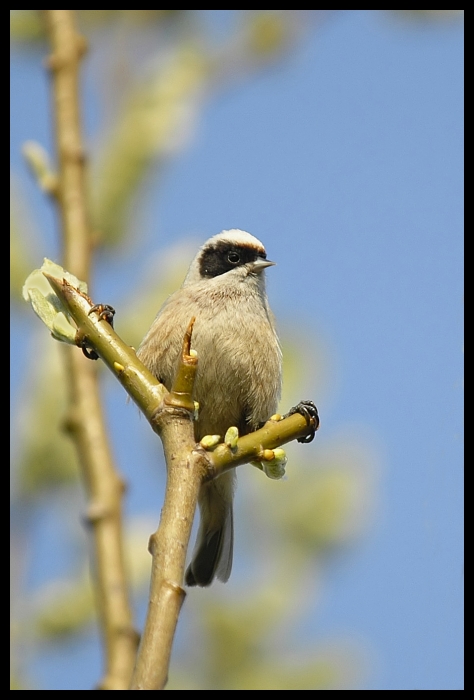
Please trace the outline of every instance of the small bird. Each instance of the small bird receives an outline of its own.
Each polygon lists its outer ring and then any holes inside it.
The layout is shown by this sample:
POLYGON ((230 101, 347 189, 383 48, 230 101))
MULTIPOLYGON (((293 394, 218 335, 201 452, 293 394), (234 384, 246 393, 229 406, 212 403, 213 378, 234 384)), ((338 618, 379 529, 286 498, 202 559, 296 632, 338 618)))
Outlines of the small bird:
MULTIPOLYGON (((267 259, 265 248, 259 240, 245 231, 233 229, 223 231, 207 240, 192 262, 181 288, 171 295, 163 305, 137 351, 137 355, 158 380, 170 390, 173 384, 185 332, 191 318, 195 317, 191 347, 197 351, 198 363, 193 399, 199 403, 199 413, 194 425, 195 438, 198 442, 206 435, 224 435, 229 427, 237 426, 240 436, 252 432, 269 419, 276 411, 281 391, 282 358, 281 350, 265 289, 265 268, 275 264, 267 259)), ((198 500, 201 518, 195 548, 185 578, 187 586, 209 586, 215 577, 226 583, 231 573, 233 549, 233 498, 235 483, 235 469, 201 486, 198 500)))

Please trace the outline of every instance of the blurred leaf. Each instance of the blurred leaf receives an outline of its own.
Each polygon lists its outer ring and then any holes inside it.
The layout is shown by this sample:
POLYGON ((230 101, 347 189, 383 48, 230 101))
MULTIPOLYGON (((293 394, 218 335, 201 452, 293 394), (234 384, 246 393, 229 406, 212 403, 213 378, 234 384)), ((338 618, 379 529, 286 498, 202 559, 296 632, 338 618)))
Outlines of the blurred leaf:
POLYGON ((53 640, 76 633, 86 625, 93 621, 95 614, 94 598, 88 575, 85 573, 71 581, 52 581, 43 588, 37 597, 37 613, 34 621, 37 634, 48 639, 53 640))
POLYGON ((13 41, 29 43, 33 42, 36 43, 40 40, 44 40, 45 36, 45 29, 38 10, 10 10, 10 36, 13 41))
MULTIPOLYGON (((246 690, 255 689, 283 690, 288 689, 331 689, 354 686, 361 675, 364 664, 365 650, 355 640, 345 639, 321 643, 310 647, 290 637, 290 630, 294 629, 296 622, 312 604, 311 591, 300 589, 296 576, 293 585, 289 589, 279 581, 273 585, 271 581, 266 581, 257 589, 248 586, 238 597, 234 593, 230 598, 219 591, 202 602, 194 603, 193 618, 200 617, 198 629, 187 635, 186 664, 192 663, 194 689, 246 690), (199 644, 193 645, 193 638, 199 639, 199 644)), ((188 687, 181 665, 177 659, 170 675, 169 689, 188 687)))
MULTIPOLYGON (((88 563, 84 562, 83 571, 78 575, 71 575, 66 579, 56 579, 49 582, 38 591, 35 597, 35 628, 38 635, 60 643, 64 637, 76 634, 95 621, 96 615, 95 603, 88 570, 88 563)), ((127 530, 125 534, 125 555, 133 591, 144 593, 148 592, 151 566, 151 558, 147 547, 149 536, 157 528, 151 516, 147 518, 133 518, 127 524, 127 530)))
POLYGON ((288 23, 283 15, 288 11, 272 11, 264 10, 249 14, 246 27, 248 46, 251 51, 258 55, 270 56, 281 49, 286 44, 288 37, 288 23))
POLYGON ((280 514, 276 525, 280 531, 279 542, 282 548, 286 539, 294 557, 300 550, 302 558, 308 561, 319 551, 346 544, 360 536, 367 524, 374 507, 374 480, 377 469, 373 449, 351 436, 339 435, 330 445, 320 446, 316 457, 308 456, 304 467, 290 459, 287 471, 290 476, 288 482, 273 494, 271 502, 266 501, 266 505, 280 514))
POLYGON ((16 674, 12 673, 10 677, 10 690, 25 690, 27 689, 21 680, 16 674))
POLYGON ((10 193, 10 292, 12 300, 20 302, 21 308, 26 312, 27 308, 22 299, 22 287, 27 276, 39 261, 36 253, 37 245, 37 234, 28 214, 27 202, 21 196, 17 182, 12 177, 10 193))
POLYGON ((18 412, 13 419, 16 429, 18 448, 17 466, 13 478, 20 494, 32 496, 57 485, 69 483, 76 480, 78 476, 78 467, 76 453, 70 440, 61 429, 66 407, 66 386, 62 359, 59 355, 62 348, 42 332, 41 340, 34 339, 35 351, 30 375, 26 379, 23 389, 23 400, 20 399, 18 412))
POLYGON ((166 64, 160 64, 145 81, 135 84, 130 94, 126 96, 116 122, 108 131, 108 139, 104 140, 93 176, 92 197, 94 222, 102 241, 110 245, 115 244, 128 232, 130 205, 136 191, 153 161, 159 168, 165 158, 183 147, 187 141, 190 128, 195 120, 198 100, 201 96, 208 69, 205 55, 193 46, 180 46, 166 64))

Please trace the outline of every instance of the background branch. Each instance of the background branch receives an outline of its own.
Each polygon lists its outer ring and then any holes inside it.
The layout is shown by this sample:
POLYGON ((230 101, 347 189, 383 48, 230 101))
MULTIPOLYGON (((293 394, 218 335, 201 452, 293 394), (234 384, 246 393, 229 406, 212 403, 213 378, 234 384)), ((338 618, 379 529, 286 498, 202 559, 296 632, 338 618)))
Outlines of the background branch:
MULTIPOLYGON (((121 501, 124 487, 115 467, 105 427, 97 379, 97 368, 72 347, 64 347, 64 354, 69 382, 69 407, 65 425, 76 447, 89 502, 87 512, 93 535, 94 584, 105 649, 105 675, 100 684, 100 689, 123 689, 127 687, 134 661, 138 637, 134 630, 123 557, 121 501)), ((63 259, 65 266, 81 279, 89 281, 92 240, 87 210, 85 188, 85 160, 80 126, 79 93, 78 85, 80 61, 85 49, 84 39, 77 33, 73 10, 45 10, 44 14, 47 24, 52 50, 48 60, 52 81, 58 164, 57 200, 62 225, 63 259)))

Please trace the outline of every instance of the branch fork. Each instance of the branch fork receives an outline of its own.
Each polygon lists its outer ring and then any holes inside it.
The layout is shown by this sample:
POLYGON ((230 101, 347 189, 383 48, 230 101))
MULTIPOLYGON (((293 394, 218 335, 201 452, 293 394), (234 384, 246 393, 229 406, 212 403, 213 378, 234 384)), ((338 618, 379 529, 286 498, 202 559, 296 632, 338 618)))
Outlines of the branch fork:
POLYGON ((148 612, 130 689, 161 689, 165 687, 174 634, 185 593, 182 587, 186 554, 200 487, 203 482, 215 478, 224 472, 252 461, 272 479, 283 477, 286 457, 280 446, 295 439, 309 442, 319 425, 317 410, 312 402, 303 402, 284 416, 275 415, 255 432, 239 437, 236 429, 230 428, 223 441, 210 451, 195 443, 193 423, 196 409, 192 396, 199 359, 191 347, 194 317, 190 321, 184 337, 180 362, 172 390, 168 392, 139 360, 134 350, 121 340, 109 322, 113 316, 110 307, 94 305, 84 289, 77 287, 64 274, 61 279, 47 272, 43 272, 58 300, 56 306, 74 325, 74 343, 87 351, 92 358, 101 357, 148 419, 153 429, 161 436, 167 465, 166 497, 158 530, 150 536, 149 550, 152 555, 152 571, 148 612))

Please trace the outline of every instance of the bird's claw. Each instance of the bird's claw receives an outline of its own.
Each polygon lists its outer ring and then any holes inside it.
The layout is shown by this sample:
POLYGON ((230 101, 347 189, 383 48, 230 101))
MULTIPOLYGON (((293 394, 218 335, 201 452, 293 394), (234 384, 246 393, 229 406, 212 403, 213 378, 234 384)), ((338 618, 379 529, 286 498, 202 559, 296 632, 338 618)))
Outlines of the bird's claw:
POLYGON ((315 433, 318 429, 320 424, 318 410, 314 402, 308 400, 304 400, 291 409, 285 417, 288 417, 296 413, 300 413, 307 421, 312 428, 312 432, 308 435, 297 439, 298 442, 303 443, 309 443, 314 439, 315 433))
MULTIPOLYGON (((113 319, 115 314, 115 310, 112 306, 105 304, 95 304, 89 309, 88 315, 94 312, 98 313, 98 318, 107 322, 113 329, 113 319)), ((80 346, 85 357, 91 360, 96 360, 100 357, 95 350, 90 348, 87 343, 87 338, 83 338, 81 341, 80 346)))
POLYGON ((84 355, 87 359, 94 360, 98 360, 99 356, 96 351, 88 346, 87 342, 87 338, 83 338, 80 343, 80 346, 84 355))
POLYGON ((115 309, 110 305, 106 304, 95 304, 89 309, 88 315, 94 312, 97 312, 99 320, 105 320, 113 328, 113 321, 115 313, 115 309))

